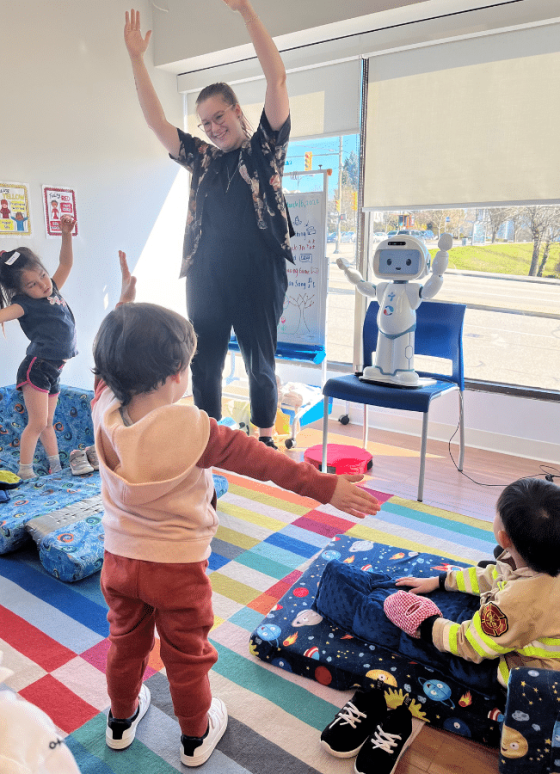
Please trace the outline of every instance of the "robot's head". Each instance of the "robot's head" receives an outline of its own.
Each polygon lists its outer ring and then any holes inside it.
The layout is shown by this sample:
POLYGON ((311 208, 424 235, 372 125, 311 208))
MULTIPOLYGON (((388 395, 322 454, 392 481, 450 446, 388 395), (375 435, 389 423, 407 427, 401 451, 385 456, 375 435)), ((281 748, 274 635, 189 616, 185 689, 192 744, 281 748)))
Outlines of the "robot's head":
POLYGON ((397 235, 378 244, 373 259, 373 270, 375 275, 382 279, 407 281, 421 278, 428 273, 430 265, 430 255, 425 244, 418 238, 408 235, 397 235))

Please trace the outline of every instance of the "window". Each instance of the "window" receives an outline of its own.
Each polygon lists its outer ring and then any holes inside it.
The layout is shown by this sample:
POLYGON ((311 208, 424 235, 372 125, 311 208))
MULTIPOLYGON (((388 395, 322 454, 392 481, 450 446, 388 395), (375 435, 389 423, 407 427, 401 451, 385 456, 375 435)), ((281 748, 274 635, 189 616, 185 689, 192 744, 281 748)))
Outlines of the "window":
POLYGON ((375 249, 378 232, 406 231, 422 239, 433 257, 438 249, 437 241, 440 234, 447 231, 453 235, 454 242, 442 288, 434 300, 467 303, 464 332, 465 379, 555 391, 560 388, 560 207, 527 206, 510 208, 460 209, 370 213, 371 250, 375 249))
POLYGON ((438 250, 433 237, 450 230, 455 238, 443 287, 435 300, 465 302, 468 307, 465 323, 465 375, 467 379, 556 392, 560 391, 560 258, 559 254, 560 196, 556 172, 558 145, 551 137, 551 121, 560 114, 560 95, 550 90, 560 74, 560 25, 552 22, 373 56, 369 59, 369 73, 364 201, 369 213, 369 232, 403 229, 422 231, 431 250, 438 250))
POLYGON ((357 252, 358 214, 357 200, 359 176, 359 135, 351 134, 315 139, 296 140, 290 143, 284 177, 284 189, 291 191, 312 191, 317 182, 312 175, 291 177, 291 173, 322 169, 332 169, 328 187, 327 226, 327 245, 326 258, 329 263, 329 281, 327 299, 327 324, 326 347, 328 360, 336 362, 352 362, 352 347, 354 336, 354 319, 355 293, 336 264, 339 257, 355 265, 357 252))

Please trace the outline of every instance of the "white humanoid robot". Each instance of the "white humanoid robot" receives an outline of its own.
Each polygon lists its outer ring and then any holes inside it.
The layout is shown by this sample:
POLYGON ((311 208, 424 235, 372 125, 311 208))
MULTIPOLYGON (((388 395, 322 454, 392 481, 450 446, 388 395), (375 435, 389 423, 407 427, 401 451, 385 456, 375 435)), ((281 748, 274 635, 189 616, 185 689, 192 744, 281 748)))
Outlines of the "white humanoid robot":
POLYGON ((343 259, 338 259, 337 264, 362 295, 379 300, 379 312, 377 320, 379 331, 375 356, 375 365, 366 367, 361 378, 366 381, 372 381, 407 387, 420 387, 420 379, 414 368, 414 352, 416 321, 416 310, 423 300, 431 299, 438 293, 443 283, 443 275, 448 265, 448 251, 453 245, 452 234, 445 233, 440 236, 438 243, 439 250, 431 263, 431 275, 425 284, 412 281, 429 274, 431 258, 426 245, 418 238, 408 235, 397 235, 378 244, 373 259, 373 271, 376 277, 386 280, 375 284, 365 281, 359 272, 349 267, 343 259))

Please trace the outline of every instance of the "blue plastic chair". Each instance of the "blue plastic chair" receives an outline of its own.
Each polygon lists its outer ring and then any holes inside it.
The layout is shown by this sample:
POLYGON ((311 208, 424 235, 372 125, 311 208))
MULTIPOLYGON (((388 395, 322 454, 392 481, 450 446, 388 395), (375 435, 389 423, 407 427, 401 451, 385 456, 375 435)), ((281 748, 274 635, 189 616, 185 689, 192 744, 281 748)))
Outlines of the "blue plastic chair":
MULTIPOLYGON (((324 403, 323 429, 322 470, 327 470, 328 404, 333 397, 348 402, 364 403, 364 424, 363 447, 367 447, 368 427, 368 405, 419 412, 423 413, 419 479, 417 501, 422 501, 423 493, 429 408, 432 400, 452 391, 459 391, 460 451, 458 469, 462 472, 464 455, 464 421, 463 402, 464 380, 462 334, 466 306, 462 304, 433 302, 423 302, 417 310, 417 325, 415 335, 415 354, 441 358, 451 361, 451 376, 433 372, 417 370, 419 376, 435 379, 435 383, 415 388, 408 388, 363 382, 354 374, 328 379, 323 388, 324 403)), ((377 317, 380 305, 372 300, 367 311, 362 332, 364 367, 372 365, 372 352, 376 351, 378 332, 377 317)))

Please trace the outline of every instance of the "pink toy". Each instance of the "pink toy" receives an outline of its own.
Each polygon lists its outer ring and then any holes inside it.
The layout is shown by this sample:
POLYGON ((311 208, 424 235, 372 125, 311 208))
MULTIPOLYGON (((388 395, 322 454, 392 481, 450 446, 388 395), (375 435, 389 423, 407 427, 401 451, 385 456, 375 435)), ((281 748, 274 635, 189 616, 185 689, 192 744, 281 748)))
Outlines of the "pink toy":
POLYGON ((386 615, 392 622, 406 633, 415 638, 419 637, 417 631, 421 623, 428 618, 435 615, 441 616, 442 614, 437 605, 428 598, 410 593, 402 590, 400 590, 385 599, 384 604, 384 611, 386 615))
MULTIPOLYGON (((362 448, 347 444, 329 444, 327 448, 327 472, 339 474, 345 473, 358 474, 366 474, 372 467, 373 463, 371 453, 362 448)), ((322 466, 322 444, 318 444, 308 448, 304 453, 304 460, 314 465, 317 469, 321 470, 322 466)))

